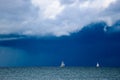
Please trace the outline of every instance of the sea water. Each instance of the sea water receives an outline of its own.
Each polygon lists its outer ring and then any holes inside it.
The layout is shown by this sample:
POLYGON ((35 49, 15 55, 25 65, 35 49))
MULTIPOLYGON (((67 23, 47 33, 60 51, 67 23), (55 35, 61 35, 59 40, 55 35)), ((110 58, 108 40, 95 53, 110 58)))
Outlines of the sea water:
POLYGON ((62 68, 56 67, 25 67, 21 68, 0 68, 0 80, 120 80, 120 68, 110 68, 106 67, 102 68, 88 67, 66 67, 62 68))

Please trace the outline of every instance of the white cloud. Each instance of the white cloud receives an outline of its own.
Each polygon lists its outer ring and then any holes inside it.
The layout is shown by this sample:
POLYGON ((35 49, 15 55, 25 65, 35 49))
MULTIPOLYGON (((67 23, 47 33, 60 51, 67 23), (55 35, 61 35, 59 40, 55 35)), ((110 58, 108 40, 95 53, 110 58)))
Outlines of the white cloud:
POLYGON ((0 38, 0 41, 4 41, 13 40, 23 39, 25 37, 11 37, 9 38, 0 38))
POLYGON ((104 21, 111 25, 116 21, 120 19, 120 5, 119 0, 18 0, 14 1, 10 0, 1 0, 0 3, 0 34, 8 34, 15 33, 27 35, 43 36, 50 35, 58 36, 67 35, 71 35, 69 34, 80 30, 85 26, 93 22, 104 21))
POLYGON ((63 11, 64 7, 64 6, 60 4, 59 0, 32 0, 32 4, 40 9, 40 13, 39 11, 40 15, 39 13, 40 17, 42 12, 44 18, 51 19, 55 19, 55 17, 61 13, 63 11))
POLYGON ((116 2, 116 0, 94 0, 90 1, 92 0, 88 0, 86 1, 85 1, 81 3, 80 4, 80 8, 88 8, 97 9, 101 10, 109 7, 110 4, 116 2))

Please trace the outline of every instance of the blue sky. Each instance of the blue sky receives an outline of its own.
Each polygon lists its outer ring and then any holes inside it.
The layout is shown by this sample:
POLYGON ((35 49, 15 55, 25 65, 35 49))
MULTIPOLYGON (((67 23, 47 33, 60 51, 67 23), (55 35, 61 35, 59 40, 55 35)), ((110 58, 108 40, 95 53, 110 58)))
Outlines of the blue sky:
POLYGON ((119 51, 120 45, 120 1, 118 0, 14 0, 16 1, 8 0, 1 0, 0 3, 0 66, 58 66, 62 60, 64 60, 68 66, 94 66, 98 60, 103 66, 120 66, 120 49, 119 51))

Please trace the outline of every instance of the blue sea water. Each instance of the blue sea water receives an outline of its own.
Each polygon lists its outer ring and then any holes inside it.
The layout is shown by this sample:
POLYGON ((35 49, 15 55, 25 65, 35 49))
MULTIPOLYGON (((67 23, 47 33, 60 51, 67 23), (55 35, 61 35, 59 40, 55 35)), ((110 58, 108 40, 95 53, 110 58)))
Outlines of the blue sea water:
POLYGON ((67 67, 63 68, 55 67, 25 67, 21 68, 0 68, 0 80, 120 80, 120 68, 113 68, 105 67, 101 68, 89 67, 67 67))

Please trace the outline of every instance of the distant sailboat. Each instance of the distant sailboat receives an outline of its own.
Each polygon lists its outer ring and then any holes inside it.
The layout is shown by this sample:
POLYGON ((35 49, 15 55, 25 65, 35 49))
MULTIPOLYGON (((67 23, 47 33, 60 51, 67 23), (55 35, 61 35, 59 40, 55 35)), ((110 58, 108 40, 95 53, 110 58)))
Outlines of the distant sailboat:
POLYGON ((62 60, 60 67, 62 67, 60 68, 65 67, 65 65, 63 61, 62 60))
POLYGON ((100 67, 99 63, 97 62, 96 66, 97 68, 100 67))

